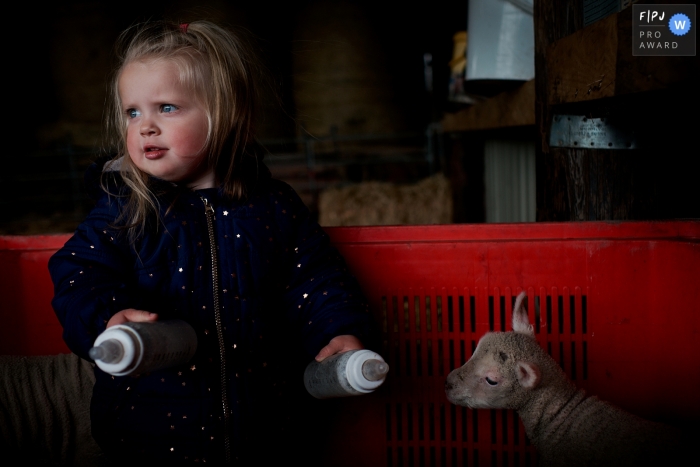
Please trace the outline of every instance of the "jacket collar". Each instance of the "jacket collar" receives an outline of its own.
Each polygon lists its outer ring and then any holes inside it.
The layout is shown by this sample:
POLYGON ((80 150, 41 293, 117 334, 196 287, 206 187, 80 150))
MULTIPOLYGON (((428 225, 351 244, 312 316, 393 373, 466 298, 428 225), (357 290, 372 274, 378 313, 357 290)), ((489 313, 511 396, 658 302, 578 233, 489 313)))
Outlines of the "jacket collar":
MULTIPOLYGON (((94 199, 99 198, 104 191, 103 183, 111 194, 122 193, 127 187, 120 173, 121 166, 124 156, 108 155, 99 156, 88 168, 84 176, 85 186, 89 196, 94 199)), ((271 179, 271 173, 269 169, 260 158, 249 156, 243 158, 242 163, 247 182, 247 191, 249 195, 259 186, 271 179)), ((154 193, 175 193, 190 190, 186 187, 151 176, 149 176, 149 186, 154 193)), ((223 190, 221 186, 217 188, 219 194, 223 196, 223 190)))

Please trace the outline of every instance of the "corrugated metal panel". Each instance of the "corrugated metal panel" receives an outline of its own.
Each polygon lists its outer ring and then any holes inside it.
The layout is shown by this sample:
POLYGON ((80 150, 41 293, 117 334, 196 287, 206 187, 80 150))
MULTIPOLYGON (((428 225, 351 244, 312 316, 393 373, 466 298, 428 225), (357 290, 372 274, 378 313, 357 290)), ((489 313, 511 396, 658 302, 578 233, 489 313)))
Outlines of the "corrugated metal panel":
POLYGON ((583 17, 584 27, 608 16, 619 11, 621 6, 621 0, 583 0, 583 17))
POLYGON ((610 15, 621 11, 633 4, 639 0, 583 0, 583 26, 585 27, 610 15))
POLYGON ((485 164, 484 169, 486 222, 532 222, 536 221, 535 162, 535 142, 526 142, 493 140, 485 142, 485 164))

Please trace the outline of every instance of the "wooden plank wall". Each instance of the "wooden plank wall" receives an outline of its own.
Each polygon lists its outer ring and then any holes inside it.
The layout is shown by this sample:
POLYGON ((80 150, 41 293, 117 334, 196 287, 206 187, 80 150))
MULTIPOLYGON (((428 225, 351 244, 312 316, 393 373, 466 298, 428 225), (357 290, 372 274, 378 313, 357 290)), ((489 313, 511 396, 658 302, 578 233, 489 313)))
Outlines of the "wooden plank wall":
POLYGON ((695 178, 690 168, 697 154, 697 145, 693 139, 698 127, 698 113, 686 107, 698 97, 698 57, 632 57, 632 7, 583 28, 582 0, 567 1, 539 0, 534 4, 535 38, 535 118, 537 129, 537 221, 552 221, 658 219, 700 217, 700 204, 692 188, 695 178), (626 150, 555 148, 548 145, 549 129, 554 114, 584 115, 592 118, 613 117, 626 123, 643 143, 638 149, 626 150))
POLYGON ((475 104, 467 108, 451 114, 446 114, 442 122, 444 132, 451 132, 485 130, 534 125, 535 121, 534 112, 535 84, 534 79, 524 83, 513 90, 504 92, 489 99, 475 104))

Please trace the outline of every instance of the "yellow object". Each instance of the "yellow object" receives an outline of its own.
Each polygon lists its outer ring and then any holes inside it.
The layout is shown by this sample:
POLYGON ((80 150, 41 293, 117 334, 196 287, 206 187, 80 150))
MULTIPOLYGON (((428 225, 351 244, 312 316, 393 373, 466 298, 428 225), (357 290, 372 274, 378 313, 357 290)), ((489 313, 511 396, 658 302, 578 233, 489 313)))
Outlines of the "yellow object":
POLYGON ((453 73, 460 73, 464 71, 466 67, 466 60, 467 40, 468 38, 467 31, 460 31, 454 34, 453 39, 454 44, 453 49, 453 59, 448 63, 453 73))

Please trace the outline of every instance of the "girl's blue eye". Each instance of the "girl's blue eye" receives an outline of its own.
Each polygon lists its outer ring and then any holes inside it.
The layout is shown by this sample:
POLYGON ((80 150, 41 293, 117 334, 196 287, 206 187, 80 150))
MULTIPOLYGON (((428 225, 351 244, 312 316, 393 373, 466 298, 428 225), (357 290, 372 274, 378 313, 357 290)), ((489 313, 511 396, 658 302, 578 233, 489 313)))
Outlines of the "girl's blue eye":
POLYGON ((161 108, 162 112, 166 113, 170 113, 176 111, 177 109, 178 108, 174 105, 170 104, 165 104, 161 106, 161 108))
POLYGON ((137 117, 140 116, 140 112, 134 109, 128 109, 126 112, 127 116, 132 119, 137 117))

